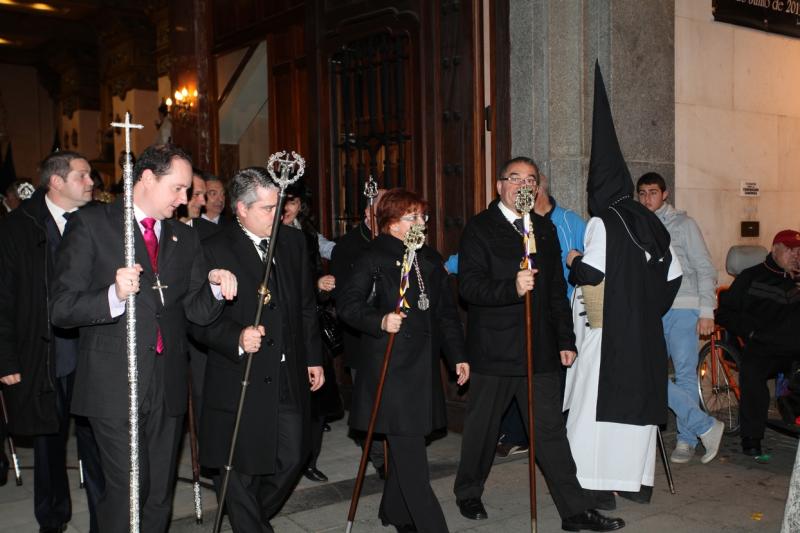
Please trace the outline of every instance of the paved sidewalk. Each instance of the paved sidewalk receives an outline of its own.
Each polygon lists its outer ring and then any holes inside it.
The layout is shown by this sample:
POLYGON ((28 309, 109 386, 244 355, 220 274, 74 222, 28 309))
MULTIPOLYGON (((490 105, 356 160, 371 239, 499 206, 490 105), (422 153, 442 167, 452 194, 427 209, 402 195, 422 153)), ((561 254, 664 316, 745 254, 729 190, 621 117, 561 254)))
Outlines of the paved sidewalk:
MULTIPOLYGON (((765 452, 773 454, 770 464, 758 464, 739 453, 738 437, 725 437, 719 459, 706 466, 699 462, 700 453, 689 465, 672 465, 677 494, 669 495, 662 463, 657 460, 654 496, 651 505, 638 505, 618 498, 618 510, 610 514, 625 518, 628 532, 778 532, 780 527, 797 440, 768 430, 764 444, 765 452)), ((452 489, 461 443, 460 435, 452 433, 431 443, 428 450, 434 489, 440 500, 451 532, 523 533, 530 532, 527 479, 527 454, 497 461, 487 482, 484 500, 490 518, 484 521, 470 521, 459 515, 452 489)), ((360 450, 347 436, 345 423, 339 420, 325 436, 319 467, 331 481, 319 485, 303 478, 281 513, 271 522, 278 533, 344 531, 360 450)), ((23 470, 24 485, 16 488, 12 479, 0 491, 0 533, 25 533, 39 531, 33 515, 33 478, 31 469, 23 470)), ((191 487, 190 483, 178 482, 171 533, 203 533, 211 531, 216 507, 213 490, 202 489, 205 516, 204 525, 195 525, 191 487)), ((377 518, 382 483, 369 466, 353 531, 358 533, 393 532, 391 528, 383 528, 377 518)), ((560 522, 543 478, 537 480, 539 529, 541 533, 560 531, 560 522)), ((85 494, 79 489, 77 471, 71 471, 73 486, 73 519, 66 531, 73 533, 89 533, 85 494)), ((183 478, 191 478, 188 447, 184 446, 179 474, 183 478)), ((32 451, 28 448, 19 448, 22 465, 32 465, 32 451)), ((664 434, 668 451, 674 443, 674 431, 664 434)), ((70 457, 75 457, 74 438, 71 443, 70 457)))

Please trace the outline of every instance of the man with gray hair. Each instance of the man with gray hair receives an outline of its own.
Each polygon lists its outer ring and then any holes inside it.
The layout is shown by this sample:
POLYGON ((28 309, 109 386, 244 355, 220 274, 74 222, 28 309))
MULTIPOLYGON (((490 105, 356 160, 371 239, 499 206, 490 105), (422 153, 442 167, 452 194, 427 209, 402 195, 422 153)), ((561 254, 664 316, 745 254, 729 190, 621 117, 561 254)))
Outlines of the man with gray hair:
POLYGON ((272 297, 263 309, 259 326, 253 327, 273 223, 281 223, 276 212, 279 190, 266 176, 266 169, 253 167, 241 170, 234 177, 229 188, 236 223, 227 224, 216 234, 202 243, 209 265, 234 272, 239 280, 239 297, 226 305, 220 317, 208 327, 192 327, 190 335, 209 348, 200 429, 200 461, 203 466, 220 470, 214 479, 217 490, 221 490, 222 468, 226 465, 247 353, 253 354, 251 371, 228 488, 226 504, 233 530, 239 532, 273 532, 268 520, 277 513, 299 477, 309 455, 308 425, 310 392, 320 388, 324 382, 314 286, 306 241, 301 231, 288 226, 282 226, 277 240, 268 287, 272 297))
MULTIPOLYGON (((66 469, 66 446, 70 420, 69 411, 78 351, 78 331, 53 327, 49 321, 49 296, 47 290, 52 281, 56 254, 69 217, 91 200, 93 185, 88 161, 77 152, 61 151, 48 155, 40 165, 40 188, 0 223, 0 300, 3 304, 0 314, 0 379, 9 411, 10 432, 17 435, 33 436, 35 515, 42 531, 61 531, 71 519, 70 494, 66 469)), ((96 445, 86 418, 76 417, 77 452, 83 461, 92 531, 98 531, 94 511, 103 482, 96 445)))

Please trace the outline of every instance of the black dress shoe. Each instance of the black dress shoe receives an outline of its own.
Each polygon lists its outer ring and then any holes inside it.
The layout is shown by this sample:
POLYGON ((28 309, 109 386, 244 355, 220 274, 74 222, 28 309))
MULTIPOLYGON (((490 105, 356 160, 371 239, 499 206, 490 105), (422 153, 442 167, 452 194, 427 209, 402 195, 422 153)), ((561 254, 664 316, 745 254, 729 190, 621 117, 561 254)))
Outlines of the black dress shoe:
POLYGON ((652 496, 652 492, 653 488, 652 486, 641 485, 641 489, 635 492, 627 491, 616 491, 619 496, 634 502, 642 504, 649 504, 652 496))
POLYGON ((479 498, 470 498, 462 500, 457 500, 457 504, 462 515, 467 518, 473 520, 483 520, 488 518, 487 511, 479 498))
POLYGON ((743 454, 752 457, 757 457, 763 454, 761 446, 761 439, 743 437, 741 440, 743 454))
POLYGON ((625 522, 620 518, 614 518, 606 517, 591 508, 583 513, 566 518, 562 520, 562 529, 566 531, 579 531, 583 530, 596 531, 612 531, 620 529, 625 526, 625 522))
POLYGON ((40 533, 61 533, 65 531, 67 527, 66 523, 56 527, 41 527, 39 530, 40 533))
POLYGON ((613 491, 597 490, 587 490, 587 492, 594 502, 593 508, 597 509, 610 511, 616 509, 616 500, 613 491))
POLYGON ((322 428, 323 432, 330 432, 331 430, 331 426, 327 423, 323 423, 322 428))
POLYGON ((328 482, 328 477, 314 466, 309 466, 303 473, 304 477, 312 481, 319 482, 328 482))

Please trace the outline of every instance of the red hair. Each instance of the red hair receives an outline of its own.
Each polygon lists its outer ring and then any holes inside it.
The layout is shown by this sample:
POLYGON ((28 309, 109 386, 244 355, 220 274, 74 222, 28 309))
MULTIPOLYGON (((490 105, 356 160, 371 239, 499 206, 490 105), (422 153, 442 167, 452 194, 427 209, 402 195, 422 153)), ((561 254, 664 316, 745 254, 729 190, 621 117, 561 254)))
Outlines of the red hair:
POLYGON ((377 207, 376 215, 379 228, 382 233, 389 233, 389 226, 394 223, 400 220, 400 218, 408 213, 413 212, 425 213, 429 204, 417 194, 402 188, 394 188, 383 194, 377 207))

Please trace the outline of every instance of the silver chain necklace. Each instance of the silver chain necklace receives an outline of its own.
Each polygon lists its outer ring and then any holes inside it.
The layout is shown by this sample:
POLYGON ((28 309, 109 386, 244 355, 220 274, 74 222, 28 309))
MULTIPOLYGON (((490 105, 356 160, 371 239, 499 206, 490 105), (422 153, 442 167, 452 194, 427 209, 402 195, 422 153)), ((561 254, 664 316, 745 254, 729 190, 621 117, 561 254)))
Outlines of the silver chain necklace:
POLYGON ((425 288, 420 269, 417 256, 415 254, 414 261, 414 265, 420 291, 417 303, 418 308, 423 311, 427 310, 430 306, 430 301, 426 293, 425 288))

